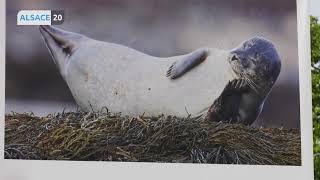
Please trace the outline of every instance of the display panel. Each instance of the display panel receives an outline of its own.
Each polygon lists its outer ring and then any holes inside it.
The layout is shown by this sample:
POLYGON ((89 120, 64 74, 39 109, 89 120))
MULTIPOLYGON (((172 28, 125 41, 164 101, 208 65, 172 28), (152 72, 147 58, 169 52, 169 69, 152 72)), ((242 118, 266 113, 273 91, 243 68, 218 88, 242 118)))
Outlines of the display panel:
POLYGON ((81 1, 59 1, 41 2, 13 1, 7 2, 6 67, 6 94, 5 159, 73 160, 193 163, 269 165, 301 166, 299 79, 296 1, 266 2, 260 1, 254 2, 242 0, 237 2, 227 1, 93 1, 89 4, 81 1), (40 9, 47 12, 32 11, 40 9), (62 22, 55 23, 54 18, 62 22))

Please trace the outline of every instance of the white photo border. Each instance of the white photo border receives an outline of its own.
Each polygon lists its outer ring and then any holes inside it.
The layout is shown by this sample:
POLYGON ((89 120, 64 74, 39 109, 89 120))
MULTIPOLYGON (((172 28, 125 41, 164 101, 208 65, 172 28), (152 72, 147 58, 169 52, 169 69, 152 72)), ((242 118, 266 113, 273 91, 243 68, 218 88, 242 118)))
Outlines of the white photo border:
POLYGON ((15 179, 20 180, 40 180, 75 179, 79 180, 86 179, 107 179, 111 178, 118 179, 138 179, 142 180, 147 179, 159 180, 168 179, 182 179, 186 180, 191 179, 210 179, 217 178, 225 180, 243 179, 250 180, 290 179, 291 180, 313 180, 312 130, 311 95, 310 40, 309 13, 309 0, 297 0, 297 4, 299 56, 299 79, 300 87, 301 135, 302 157, 302 166, 278 166, 236 165, 224 165, 202 164, 147 163, 109 162, 85 162, 63 161, 47 161, 25 160, 4 160, 4 129, 5 97, 5 20, 6 16, 5 12, 6 8, 5 4, 5 0, 0 0, 0 92, 0 179, 11 180, 15 179))

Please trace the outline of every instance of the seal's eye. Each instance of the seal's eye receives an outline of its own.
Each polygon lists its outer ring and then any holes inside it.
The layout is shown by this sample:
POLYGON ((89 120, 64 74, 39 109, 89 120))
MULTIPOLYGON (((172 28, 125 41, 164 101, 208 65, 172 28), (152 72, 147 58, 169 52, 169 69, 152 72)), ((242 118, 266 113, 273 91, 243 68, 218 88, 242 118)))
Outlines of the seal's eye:
POLYGON ((244 44, 244 45, 246 49, 250 49, 253 45, 253 43, 252 42, 248 42, 244 44))
POLYGON ((251 48, 253 45, 251 42, 248 46, 248 48, 251 48))

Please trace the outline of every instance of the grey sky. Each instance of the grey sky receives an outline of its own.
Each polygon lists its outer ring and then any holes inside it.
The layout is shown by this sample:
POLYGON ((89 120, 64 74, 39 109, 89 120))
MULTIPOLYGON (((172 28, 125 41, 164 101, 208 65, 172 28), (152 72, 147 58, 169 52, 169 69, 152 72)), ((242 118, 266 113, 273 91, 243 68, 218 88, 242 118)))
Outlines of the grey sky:
POLYGON ((320 18, 320 0, 311 0, 311 5, 310 3, 311 10, 310 8, 311 15, 316 16, 319 18, 320 18))

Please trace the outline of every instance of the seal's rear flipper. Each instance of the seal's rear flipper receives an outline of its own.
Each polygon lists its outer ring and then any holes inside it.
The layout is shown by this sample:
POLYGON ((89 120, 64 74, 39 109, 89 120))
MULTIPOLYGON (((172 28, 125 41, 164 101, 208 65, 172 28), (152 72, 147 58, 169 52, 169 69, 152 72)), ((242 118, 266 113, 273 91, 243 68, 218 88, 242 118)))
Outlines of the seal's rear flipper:
POLYGON ((178 78, 190 70, 198 65, 206 59, 208 55, 208 51, 204 49, 201 49, 194 52, 188 56, 181 60, 177 61, 176 61, 172 64, 167 72, 166 76, 172 78, 170 79, 174 79, 178 78))
POLYGON ((70 54, 75 49, 77 44, 78 44, 80 39, 84 37, 82 35, 71 32, 65 31, 61 29, 51 26, 39 26, 40 31, 45 41, 49 48, 53 51, 55 51, 54 47, 55 48, 61 48, 64 52, 65 53, 70 54))
POLYGON ((82 41, 86 39, 86 37, 82 35, 76 33, 65 31, 61 29, 51 26, 39 26, 39 29, 47 47, 48 48, 53 59, 60 71, 63 76, 63 70, 68 58, 69 57, 74 53, 81 43, 82 41))

